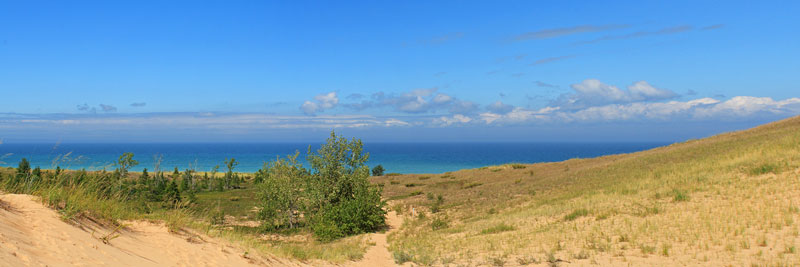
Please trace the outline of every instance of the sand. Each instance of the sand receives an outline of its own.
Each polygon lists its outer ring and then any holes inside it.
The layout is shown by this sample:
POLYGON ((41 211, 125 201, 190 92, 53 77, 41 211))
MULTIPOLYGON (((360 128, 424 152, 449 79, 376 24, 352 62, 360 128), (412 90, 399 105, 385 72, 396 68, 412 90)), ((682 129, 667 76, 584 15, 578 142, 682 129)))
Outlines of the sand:
MULTIPOLYGON (((0 266, 293 266, 310 265, 314 266, 329 265, 321 262, 307 263, 273 257, 268 258, 250 253, 225 241, 199 234, 187 232, 179 233, 170 232, 164 224, 142 221, 123 221, 124 228, 117 233, 114 228, 100 225, 89 221, 70 223, 63 221, 57 212, 43 205, 36 196, 17 194, 0 194, 0 266), (114 237, 103 241, 106 236, 114 237)), ((369 241, 373 244, 360 261, 343 263, 346 266, 395 266, 393 258, 388 249, 387 235, 399 229, 403 219, 392 210, 387 216, 388 232, 368 234, 369 241)))
POLYGON ((104 243, 101 238, 114 230, 90 222, 71 224, 61 220, 58 213, 42 205, 35 197, 29 195, 5 194, 0 196, 0 266, 275 266, 296 265, 296 262, 273 259, 266 259, 259 256, 246 255, 243 250, 223 241, 200 235, 186 233, 180 234, 170 233, 164 225, 143 221, 125 222, 126 227, 121 231, 119 236, 104 243))
POLYGON ((388 249, 387 235, 399 229, 402 223, 402 218, 397 215, 395 211, 390 211, 387 215, 387 223, 389 227, 389 231, 382 233, 373 233, 369 234, 370 242, 374 243, 375 245, 369 248, 362 259, 348 265, 357 266, 371 267, 374 266, 392 266, 396 265, 391 254, 388 249))

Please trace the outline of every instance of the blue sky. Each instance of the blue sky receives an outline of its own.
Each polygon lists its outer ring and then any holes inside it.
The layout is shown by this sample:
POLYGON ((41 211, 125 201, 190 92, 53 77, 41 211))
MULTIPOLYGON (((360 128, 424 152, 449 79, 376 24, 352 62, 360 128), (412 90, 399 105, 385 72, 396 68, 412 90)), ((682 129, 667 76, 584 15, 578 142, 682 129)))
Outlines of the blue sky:
POLYGON ((800 114, 800 20, 795 19, 800 7, 796 1, 673 1, 662 3, 643 1, 600 3, 593 1, 440 1, 364 2, 171 1, 0 1, 0 138, 6 142, 270 142, 320 140, 332 129, 373 142, 440 141, 679 141, 747 127, 800 114))

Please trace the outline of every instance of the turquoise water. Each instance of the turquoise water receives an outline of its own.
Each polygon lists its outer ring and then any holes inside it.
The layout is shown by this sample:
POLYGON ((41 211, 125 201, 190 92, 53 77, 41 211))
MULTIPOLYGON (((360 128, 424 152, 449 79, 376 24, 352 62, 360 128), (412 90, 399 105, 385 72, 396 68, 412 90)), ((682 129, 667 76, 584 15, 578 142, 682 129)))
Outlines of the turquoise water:
MULTIPOLYGON (((50 168, 85 169, 90 170, 113 169, 113 163, 123 152, 133 152, 140 164, 132 169, 138 171, 145 167, 152 171, 154 167, 154 156, 158 155, 162 157, 161 170, 194 168, 199 171, 208 171, 216 165, 224 166, 224 159, 233 157, 240 162, 235 171, 253 172, 262 167, 264 162, 293 153, 297 150, 301 151, 300 160, 304 163, 309 144, 275 143, 262 143, 258 144, 57 144, 0 144, 0 166, 16 166, 20 159, 25 157, 35 166, 50 168)), ((406 173, 438 173, 514 162, 527 163, 560 161, 572 158, 584 158, 645 150, 667 144, 665 143, 373 143, 364 145, 365 151, 371 153, 368 165, 373 166, 379 164, 383 165, 387 172, 406 173)))

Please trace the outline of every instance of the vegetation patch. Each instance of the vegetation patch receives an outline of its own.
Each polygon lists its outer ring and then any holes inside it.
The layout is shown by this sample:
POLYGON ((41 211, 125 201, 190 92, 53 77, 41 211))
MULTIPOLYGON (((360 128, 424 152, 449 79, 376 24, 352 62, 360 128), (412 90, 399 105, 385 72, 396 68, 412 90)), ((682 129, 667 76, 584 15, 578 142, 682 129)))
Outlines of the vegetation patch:
POLYGON ((395 263, 401 265, 407 262, 409 262, 413 260, 413 255, 407 252, 403 251, 395 251, 392 253, 394 260, 395 263))
POLYGON ((749 174, 753 176, 761 175, 769 173, 773 173, 774 174, 779 172, 780 166, 776 164, 772 163, 765 163, 760 165, 753 167, 749 170, 749 174))
POLYGON ((492 234, 509 231, 513 231, 517 229, 516 228, 503 222, 501 222, 501 223, 483 230, 479 233, 484 234, 492 234))
POLYGON ((449 227, 449 221, 446 217, 436 216, 431 222, 431 227, 433 231, 444 229, 449 227))
POLYGON ((483 185, 481 184, 483 183, 473 182, 471 183, 469 183, 463 186, 462 189, 468 189, 473 188, 479 186, 483 185))
POLYGON ((576 219, 580 217, 587 216, 589 215, 589 211, 588 210, 584 208, 579 208, 581 209, 577 209, 570 213, 565 216, 564 219, 566 221, 571 221, 576 219))
POLYGON ((516 163, 509 165, 514 169, 525 169, 527 166, 523 164, 516 163))
POLYGON ((673 201, 676 202, 680 202, 689 201, 690 198, 687 192, 683 190, 675 189, 672 191, 673 201))

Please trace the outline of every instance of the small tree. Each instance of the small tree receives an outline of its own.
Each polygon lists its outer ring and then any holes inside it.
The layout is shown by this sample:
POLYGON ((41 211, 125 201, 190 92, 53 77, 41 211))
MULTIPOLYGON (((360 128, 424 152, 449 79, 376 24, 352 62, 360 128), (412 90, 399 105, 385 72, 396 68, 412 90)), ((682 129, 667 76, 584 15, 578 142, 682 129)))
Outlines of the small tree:
POLYGON ((380 165, 375 166, 372 170, 372 175, 375 176, 383 176, 385 170, 384 170, 383 166, 379 164, 380 165))
POLYGON ((147 184, 149 179, 149 174, 147 168, 144 168, 139 178, 139 183, 142 184, 147 184))
POLYGON ((224 178, 225 185, 225 189, 230 189, 234 178, 233 169, 240 163, 236 162, 235 158, 230 158, 232 159, 227 159, 225 160, 225 164, 227 168, 227 171, 224 178))
POLYGON ((343 137, 338 137, 332 130, 331 135, 323 145, 313 154, 309 146, 309 155, 307 159, 312 169, 308 182, 308 190, 309 208, 308 212, 315 235, 322 240, 330 240, 350 235, 376 230, 385 224, 385 202, 381 200, 381 193, 380 188, 371 185, 368 180, 370 173, 369 167, 365 165, 369 157, 369 153, 363 153, 363 146, 361 140, 353 138, 351 142, 343 137))
POLYGON ((287 160, 279 159, 264 166, 259 172, 265 174, 262 180, 258 187, 262 206, 261 207, 260 216, 266 227, 271 228, 285 226, 293 229, 299 220, 299 216, 303 208, 302 202, 307 171, 296 160, 300 152, 297 152, 293 155, 287 156, 287 160))
POLYGON ((131 168, 139 164, 139 162, 133 159, 134 154, 130 152, 124 152, 119 158, 116 164, 118 168, 117 169, 119 172, 120 177, 124 178, 127 177, 128 171, 131 168))
POLYGON ((178 186, 173 178, 168 184, 165 190, 163 198, 168 207, 172 208, 177 206, 181 201, 180 190, 179 192, 178 186))

